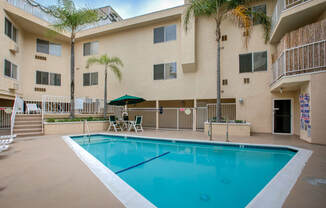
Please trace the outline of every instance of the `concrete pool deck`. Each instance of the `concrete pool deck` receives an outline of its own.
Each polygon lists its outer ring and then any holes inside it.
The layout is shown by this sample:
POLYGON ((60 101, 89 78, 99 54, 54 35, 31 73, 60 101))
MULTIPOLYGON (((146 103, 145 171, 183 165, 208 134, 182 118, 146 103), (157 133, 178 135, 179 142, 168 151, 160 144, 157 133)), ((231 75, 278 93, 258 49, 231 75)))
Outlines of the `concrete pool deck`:
MULTIPOLYGON (((0 201, 1 207, 123 207, 122 203, 112 195, 100 181, 81 161, 61 138, 62 134, 49 136, 18 138, 16 142, 12 144, 10 150, 0 154, 0 201)), ((323 181, 315 179, 326 179, 326 146, 309 144, 300 140, 295 136, 287 136, 264 134, 258 134, 247 138, 231 138, 231 141, 250 143, 289 145, 301 148, 312 150, 313 153, 294 187, 285 202, 283 207, 325 207, 326 203, 326 184, 320 183, 323 181)), ((137 135, 172 138, 183 138, 208 140, 207 135, 202 132, 182 131, 145 130, 145 132, 137 135)), ((221 141, 226 140, 222 137, 213 140, 221 141)), ((134 134, 136 133, 122 132, 122 134, 134 134)))

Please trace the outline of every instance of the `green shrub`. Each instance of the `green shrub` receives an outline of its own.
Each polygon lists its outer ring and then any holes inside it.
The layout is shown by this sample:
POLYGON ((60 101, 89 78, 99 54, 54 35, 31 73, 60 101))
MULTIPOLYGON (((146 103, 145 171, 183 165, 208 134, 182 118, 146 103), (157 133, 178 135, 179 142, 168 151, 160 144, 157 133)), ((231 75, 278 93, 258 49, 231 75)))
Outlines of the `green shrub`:
POLYGON ((57 121, 53 118, 49 118, 45 121, 50 122, 55 122, 57 121))

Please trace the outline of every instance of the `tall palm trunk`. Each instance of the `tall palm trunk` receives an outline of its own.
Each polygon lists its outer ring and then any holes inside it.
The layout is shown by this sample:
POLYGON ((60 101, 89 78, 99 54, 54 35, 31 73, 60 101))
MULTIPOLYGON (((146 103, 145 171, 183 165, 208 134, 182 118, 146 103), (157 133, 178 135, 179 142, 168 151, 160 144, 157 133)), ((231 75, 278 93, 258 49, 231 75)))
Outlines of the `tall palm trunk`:
POLYGON ((104 118, 106 118, 107 114, 107 66, 105 66, 105 76, 104 91, 104 118))
POLYGON ((216 110, 216 120, 218 123, 221 119, 221 63, 220 52, 221 54, 220 48, 221 50, 220 43, 221 36, 220 25, 220 18, 216 18, 216 32, 217 50, 217 93, 216 110))
POLYGON ((70 116, 71 118, 75 118, 75 98, 74 94, 75 86, 74 80, 75 81, 74 77, 75 73, 74 71, 75 65, 75 59, 74 54, 75 56, 74 47, 75 41, 73 36, 72 35, 71 42, 71 75, 70 79, 71 77, 70 98, 71 96, 70 105, 70 116))

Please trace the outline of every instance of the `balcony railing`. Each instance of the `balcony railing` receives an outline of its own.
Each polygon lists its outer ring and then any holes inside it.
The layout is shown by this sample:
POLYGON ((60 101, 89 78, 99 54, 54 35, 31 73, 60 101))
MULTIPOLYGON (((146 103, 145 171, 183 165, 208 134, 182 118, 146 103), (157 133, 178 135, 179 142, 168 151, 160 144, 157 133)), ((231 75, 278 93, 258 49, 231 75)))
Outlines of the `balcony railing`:
POLYGON ((273 72, 273 82, 274 82, 284 76, 313 72, 317 71, 326 70, 326 40, 319 41, 287 49, 283 51, 275 62, 272 66, 273 72))
MULTIPOLYGON (((36 6, 32 6, 29 2, 28 4, 28 0, 7 0, 8 3, 18 8, 23 10, 28 13, 41 19, 49 23, 49 24, 53 24, 57 23, 58 19, 50 14, 43 11, 43 10, 36 6)), ((79 28, 79 30, 85 30, 109 24, 112 22, 109 17, 108 19, 103 20, 90 24, 84 25, 79 28)), ((34 1, 29 1, 32 2, 34 1)))
POLYGON ((283 12, 291 8, 306 2, 310 1, 312 0, 278 0, 274 9, 272 17, 272 25, 271 32, 273 32, 279 20, 282 13, 283 12))

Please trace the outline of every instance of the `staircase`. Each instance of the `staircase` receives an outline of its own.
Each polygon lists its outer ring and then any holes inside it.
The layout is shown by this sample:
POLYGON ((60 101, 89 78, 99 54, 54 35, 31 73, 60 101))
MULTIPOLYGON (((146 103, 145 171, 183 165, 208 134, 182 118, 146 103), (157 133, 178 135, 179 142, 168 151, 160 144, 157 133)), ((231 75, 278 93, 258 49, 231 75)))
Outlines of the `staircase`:
POLYGON ((42 127, 42 115, 40 114, 16 114, 14 128, 13 133, 17 135, 18 136, 34 136, 41 135, 43 134, 42 127))

